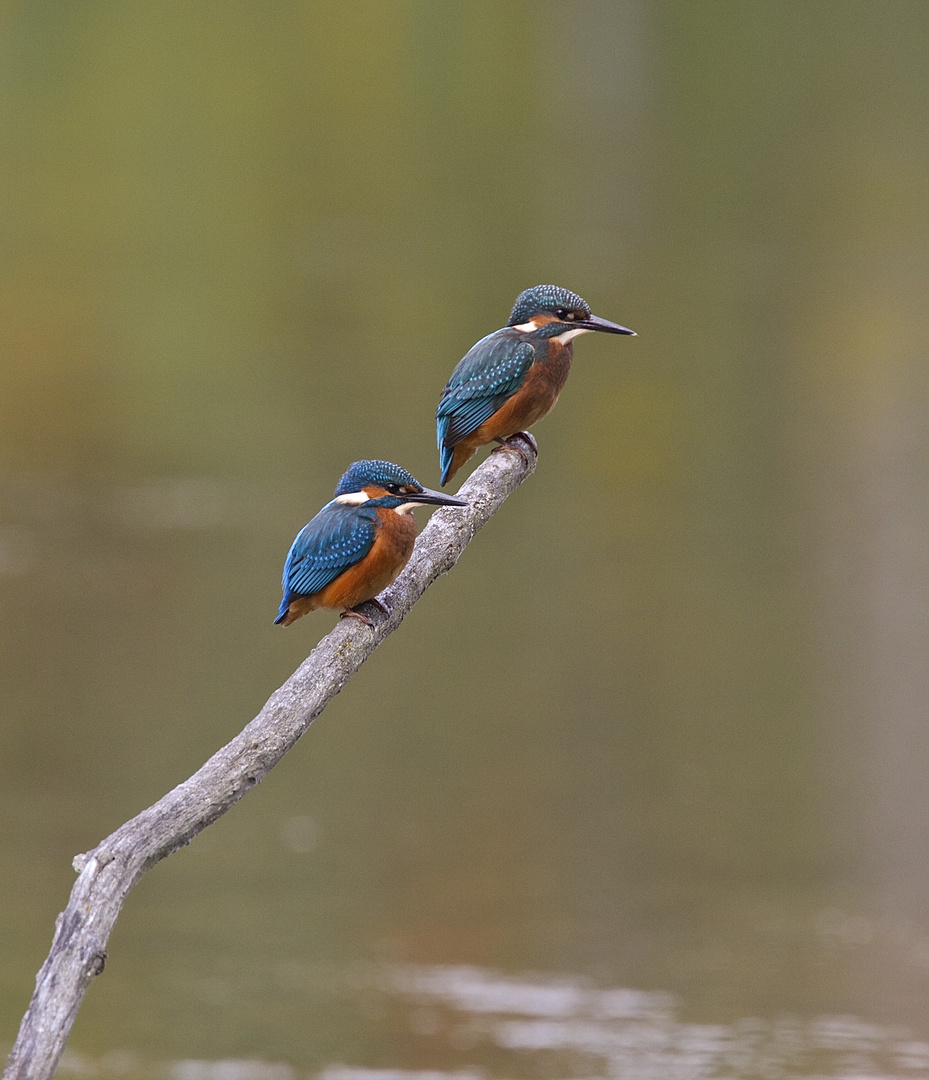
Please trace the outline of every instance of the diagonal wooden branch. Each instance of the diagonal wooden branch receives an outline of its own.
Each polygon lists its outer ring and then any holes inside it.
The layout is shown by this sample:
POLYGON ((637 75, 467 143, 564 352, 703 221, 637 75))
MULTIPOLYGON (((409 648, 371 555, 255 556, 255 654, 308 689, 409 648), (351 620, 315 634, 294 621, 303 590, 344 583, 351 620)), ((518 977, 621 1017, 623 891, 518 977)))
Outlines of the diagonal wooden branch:
POLYGON ((471 539, 536 466, 535 446, 520 442, 526 452, 505 452, 489 455, 459 491, 468 507, 435 511, 419 538, 408 567, 384 596, 390 614, 371 613, 373 629, 354 619, 343 620, 320 642, 299 668, 270 698, 256 718, 190 777, 154 804, 116 830, 91 851, 73 860, 79 874, 65 911, 58 917, 51 951, 37 977, 36 988, 4 1072, 3 1080, 45 1080, 53 1075, 86 990, 105 965, 107 941, 128 893, 146 871, 187 843, 249 792, 282 758, 375 649, 398 625, 430 584, 453 566, 471 539))

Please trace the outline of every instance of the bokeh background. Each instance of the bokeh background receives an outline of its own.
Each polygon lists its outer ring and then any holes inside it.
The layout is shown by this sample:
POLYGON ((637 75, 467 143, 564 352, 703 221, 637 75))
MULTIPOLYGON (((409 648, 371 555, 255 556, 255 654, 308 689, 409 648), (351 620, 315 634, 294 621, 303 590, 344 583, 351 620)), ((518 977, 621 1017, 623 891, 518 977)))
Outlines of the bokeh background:
POLYGON ((494 1078, 634 1077, 929 1076, 929 586, 927 548, 929 285, 929 6, 922 0, 356 0, 349 2, 8 2, 0 13, 2 161, 0 367, 0 1042, 10 1046, 74 877, 69 861, 187 776, 244 725, 333 623, 329 612, 274 628, 283 554, 352 459, 387 456, 435 486, 434 404, 455 362, 477 338, 503 324, 519 290, 542 281, 567 285, 638 338, 584 337, 559 408, 538 428, 540 468, 257 791, 133 891, 76 1024, 61 1075, 217 1080, 401 1077, 414 1070, 494 1078))

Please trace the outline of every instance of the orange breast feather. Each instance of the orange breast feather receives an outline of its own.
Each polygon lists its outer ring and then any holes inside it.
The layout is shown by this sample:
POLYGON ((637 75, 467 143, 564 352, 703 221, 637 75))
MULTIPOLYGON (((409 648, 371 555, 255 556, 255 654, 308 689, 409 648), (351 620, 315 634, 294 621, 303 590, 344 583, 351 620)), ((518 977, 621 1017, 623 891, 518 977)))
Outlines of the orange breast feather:
POLYGON ((449 475, 450 479, 465 462, 471 458, 478 448, 497 439, 505 439, 519 431, 527 429, 547 415, 555 405, 568 377, 571 364, 571 351, 557 342, 550 342, 547 360, 533 363, 519 389, 494 413, 476 429, 455 446, 449 475))
POLYGON ((378 508, 379 526, 371 549, 363 559, 347 570, 313 597, 314 606, 341 609, 352 608, 372 598, 393 583, 411 556, 416 536, 416 523, 411 514, 400 515, 389 509, 378 508))

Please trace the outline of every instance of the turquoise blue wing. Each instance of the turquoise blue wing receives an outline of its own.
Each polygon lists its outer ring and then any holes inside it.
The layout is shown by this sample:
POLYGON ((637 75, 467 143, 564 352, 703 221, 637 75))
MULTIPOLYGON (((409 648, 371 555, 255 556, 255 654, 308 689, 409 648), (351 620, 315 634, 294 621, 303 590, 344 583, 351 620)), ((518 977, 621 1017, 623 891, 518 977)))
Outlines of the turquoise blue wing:
POLYGON ((487 420, 520 388, 535 357, 533 345, 516 337, 517 333, 506 328, 480 340, 457 365, 442 394, 437 411, 437 441, 440 452, 443 475, 450 464, 453 448, 487 420))
POLYGON ((347 506, 332 502, 322 509, 298 534, 288 554, 283 571, 283 597, 278 622, 285 615, 289 605, 295 597, 315 594, 365 557, 373 546, 376 534, 376 512, 363 507, 347 506))

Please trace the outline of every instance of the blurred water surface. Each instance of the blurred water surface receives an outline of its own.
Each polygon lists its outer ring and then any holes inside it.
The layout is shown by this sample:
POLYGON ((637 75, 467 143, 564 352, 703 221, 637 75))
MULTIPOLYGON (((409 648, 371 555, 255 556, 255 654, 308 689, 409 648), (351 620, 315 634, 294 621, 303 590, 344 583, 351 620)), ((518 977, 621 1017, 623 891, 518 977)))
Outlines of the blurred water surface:
POLYGON ((136 887, 111 940, 109 965, 83 1005, 61 1074, 195 1080, 385 1080, 852 1076, 929 1077, 929 620, 927 616, 927 354, 929 350, 929 8, 918 0, 551 1, 546 3, 164 4, 8 4, 0 31, 3 145, 0 302, 0 1040, 11 1043, 73 880, 69 861, 188 775, 248 721, 333 622, 320 612, 284 632, 273 626, 283 554, 352 459, 383 455, 435 485, 434 405, 453 364, 477 338, 502 324, 522 287, 550 280, 581 292, 599 314, 636 328, 638 339, 583 338, 559 409, 539 428, 540 468, 256 792, 136 887))

